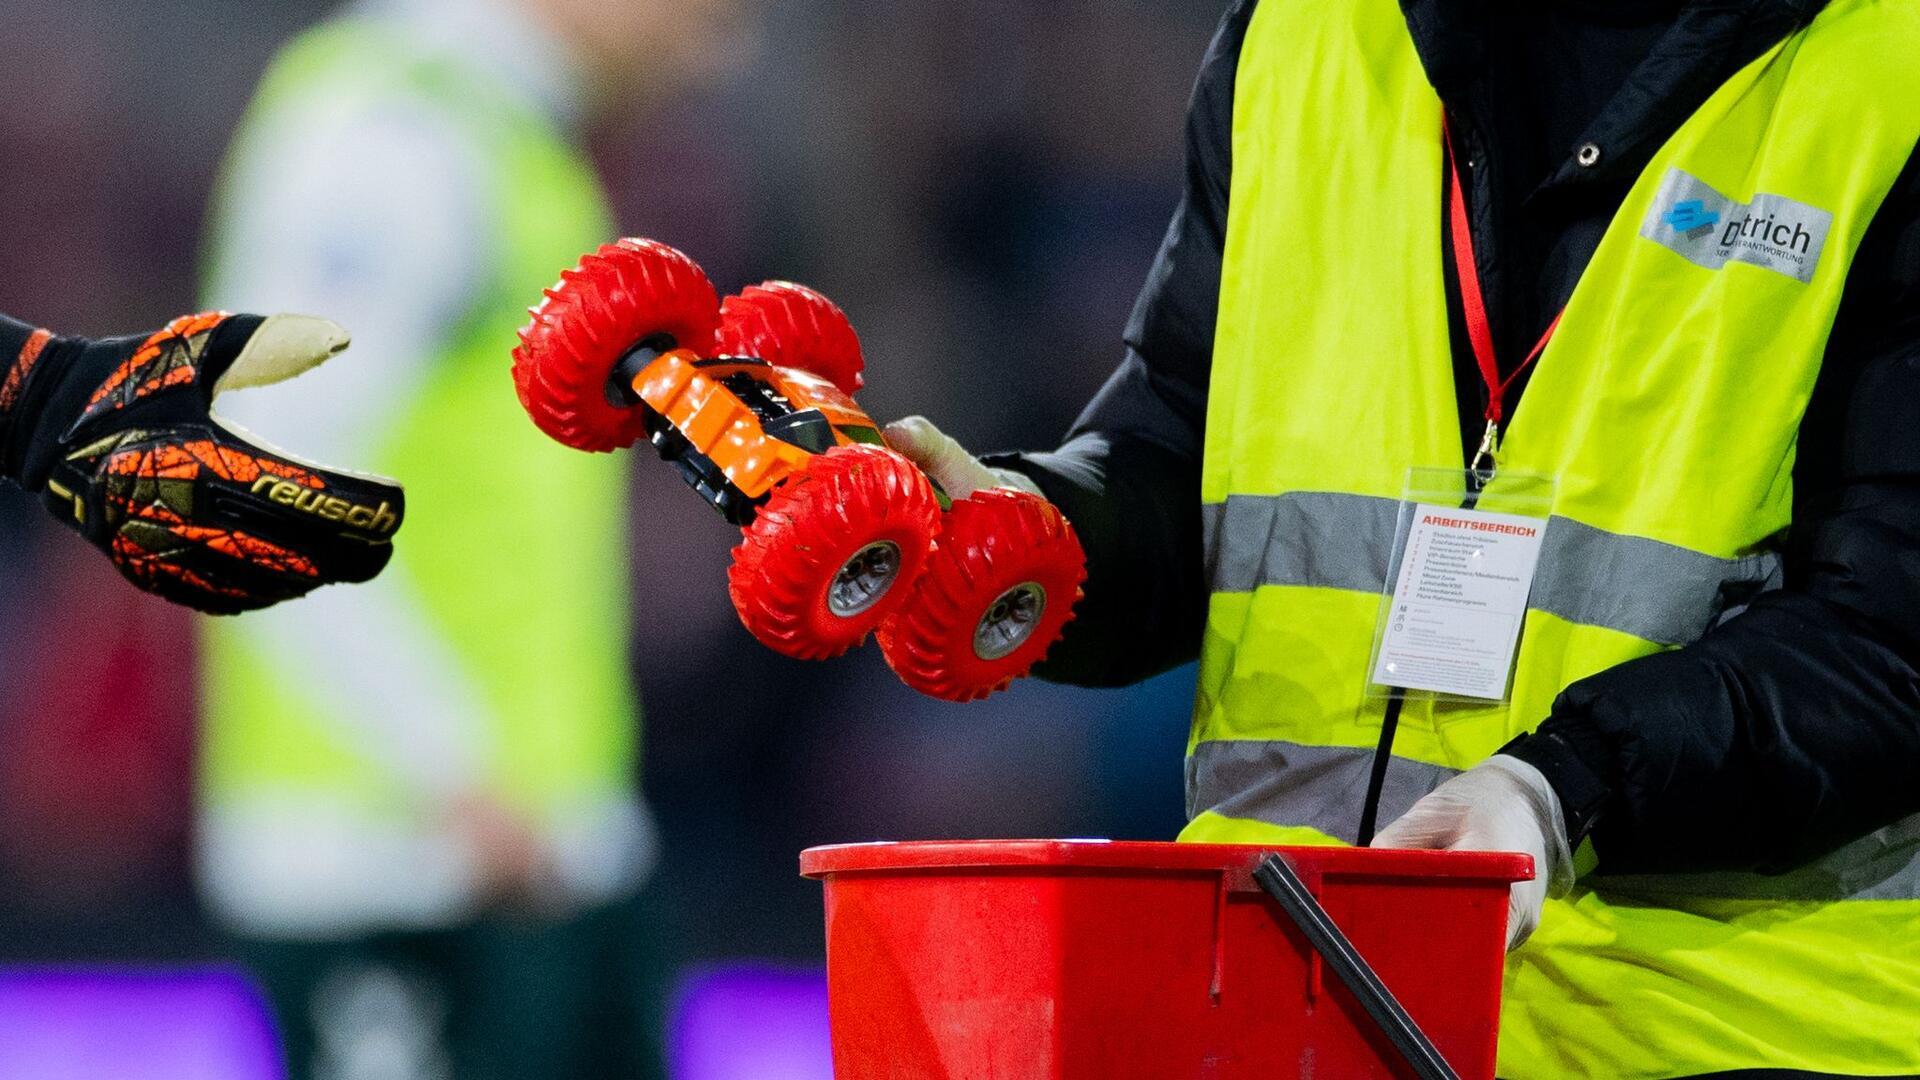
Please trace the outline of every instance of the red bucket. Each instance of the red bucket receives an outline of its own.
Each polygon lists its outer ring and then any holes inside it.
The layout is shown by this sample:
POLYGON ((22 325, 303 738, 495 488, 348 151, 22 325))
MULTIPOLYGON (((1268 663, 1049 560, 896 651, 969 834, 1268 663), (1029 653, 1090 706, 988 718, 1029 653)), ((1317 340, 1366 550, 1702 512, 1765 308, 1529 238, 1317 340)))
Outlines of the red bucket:
POLYGON ((1272 1080, 1279 1077, 1409 1077, 1417 1075, 1251 873, 1264 857, 1278 851, 1453 1068, 1462 1078, 1493 1078, 1509 884, 1532 876, 1527 855, 1091 841, 976 841, 849 845, 809 849, 801 855, 801 873, 825 883, 829 997, 835 1080, 1272 1080))

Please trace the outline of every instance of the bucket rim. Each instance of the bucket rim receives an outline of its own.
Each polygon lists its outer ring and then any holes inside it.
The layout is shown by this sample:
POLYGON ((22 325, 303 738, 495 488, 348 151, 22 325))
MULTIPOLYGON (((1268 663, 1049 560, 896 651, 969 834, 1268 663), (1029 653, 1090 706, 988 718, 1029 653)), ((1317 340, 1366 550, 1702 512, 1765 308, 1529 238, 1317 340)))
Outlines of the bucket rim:
POLYGON ((1532 857, 1516 852, 1407 850, 1326 846, 1255 845, 1085 839, 999 840, 880 841, 817 846, 800 853, 800 875, 818 880, 844 874, 1008 868, 1070 868, 1182 873, 1230 871, 1248 874, 1265 855, 1278 852, 1288 857, 1302 874, 1326 877, 1401 877, 1413 879, 1460 879, 1510 883, 1534 878, 1532 857))

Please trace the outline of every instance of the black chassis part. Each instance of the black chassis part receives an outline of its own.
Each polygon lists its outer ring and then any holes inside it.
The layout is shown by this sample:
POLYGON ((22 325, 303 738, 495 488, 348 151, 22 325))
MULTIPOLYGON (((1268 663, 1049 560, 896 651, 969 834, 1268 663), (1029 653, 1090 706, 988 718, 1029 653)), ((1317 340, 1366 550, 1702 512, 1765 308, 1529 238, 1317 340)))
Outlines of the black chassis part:
MULTIPOLYGON (((609 382, 608 397, 612 403, 644 409, 647 436, 661 458, 674 466, 685 482, 716 508, 727 521, 742 528, 751 524, 767 497, 754 498, 732 483, 714 460, 695 449, 687 438, 661 415, 640 401, 631 388, 632 379, 653 359, 674 346, 672 339, 660 334, 637 345, 622 358, 609 382)), ((757 414, 767 435, 818 455, 832 449, 836 442, 830 421, 817 409, 796 410, 765 383, 741 373, 725 380, 725 385, 757 414)), ((749 364, 767 365, 757 358, 723 357, 696 362, 698 366, 749 364)))
POLYGON ((751 525, 766 497, 755 499, 729 481, 724 472, 711 458, 695 449, 687 438, 655 411, 642 403, 649 440, 663 460, 674 466, 684 481, 717 509, 728 522, 743 527, 751 525))

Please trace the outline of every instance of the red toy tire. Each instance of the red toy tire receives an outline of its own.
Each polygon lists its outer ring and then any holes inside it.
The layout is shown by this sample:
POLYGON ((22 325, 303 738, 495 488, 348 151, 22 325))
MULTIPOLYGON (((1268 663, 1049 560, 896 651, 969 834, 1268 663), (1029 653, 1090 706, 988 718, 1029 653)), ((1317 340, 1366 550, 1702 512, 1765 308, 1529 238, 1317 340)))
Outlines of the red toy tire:
POLYGON ((803 473, 776 490, 744 532, 729 571, 729 592, 742 623, 755 638, 781 654, 800 659, 826 659, 853 648, 907 600, 930 555, 941 515, 931 486, 918 468, 892 450, 866 445, 840 446, 812 459, 803 473))
POLYGON ((513 376, 520 402, 540 429, 564 445, 587 451, 608 451, 627 447, 645 435, 645 407, 619 407, 608 399, 608 383, 618 362, 634 346, 652 337, 671 338, 673 346, 710 356, 719 319, 717 293, 700 267, 677 249, 650 240, 622 239, 585 256, 577 267, 563 272, 560 280, 531 311, 532 321, 519 332, 520 344, 513 352, 513 376))
POLYGON ((934 554, 909 603, 877 633, 887 662, 907 685, 930 696, 951 701, 974 701, 1003 689, 1037 665, 1071 619, 1085 578, 1085 556, 1069 523, 1056 507, 1035 495, 1003 489, 989 489, 955 502, 945 519, 934 554))
POLYGON ((805 286, 783 281, 771 281, 747 289, 722 301, 722 320, 716 344, 719 354, 756 357, 777 366, 800 369, 824 378, 851 395, 863 387, 864 359, 859 339, 844 311, 825 296, 805 286))

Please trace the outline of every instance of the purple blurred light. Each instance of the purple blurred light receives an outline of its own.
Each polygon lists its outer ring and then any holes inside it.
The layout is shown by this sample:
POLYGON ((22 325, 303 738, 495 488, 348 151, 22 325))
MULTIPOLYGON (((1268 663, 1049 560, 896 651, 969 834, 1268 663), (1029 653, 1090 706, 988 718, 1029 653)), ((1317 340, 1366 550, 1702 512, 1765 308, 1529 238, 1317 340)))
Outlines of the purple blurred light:
POLYGON ((671 1080, 832 1080, 825 973, 818 970, 783 969, 759 964, 697 970, 685 977, 678 990, 669 1033, 671 1080))
POLYGON ((12 1080, 282 1080, 284 1071, 270 1014, 259 994, 241 974, 226 970, 118 970, 104 969, 32 969, 0 971, 0 1076, 12 1080))

